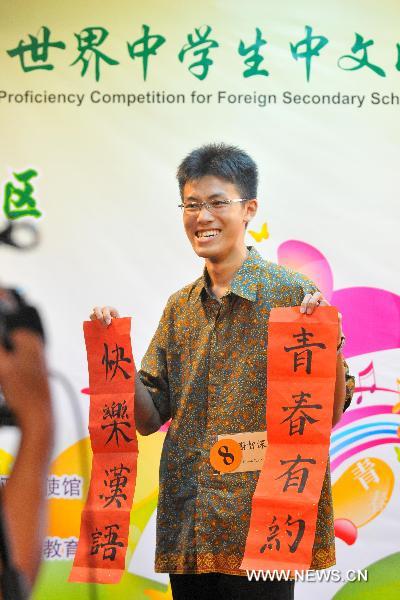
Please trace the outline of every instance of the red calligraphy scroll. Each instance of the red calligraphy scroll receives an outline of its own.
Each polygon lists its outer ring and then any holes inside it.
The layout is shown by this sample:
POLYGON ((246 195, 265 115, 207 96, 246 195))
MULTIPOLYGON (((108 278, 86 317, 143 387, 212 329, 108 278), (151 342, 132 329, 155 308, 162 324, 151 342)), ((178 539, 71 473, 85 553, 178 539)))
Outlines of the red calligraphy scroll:
POLYGON ((132 353, 130 336, 131 318, 113 319, 107 329, 98 321, 83 322, 89 372, 90 396, 89 429, 93 456, 91 478, 87 499, 81 518, 80 538, 69 580, 71 582, 118 583, 124 570, 129 531, 130 513, 135 489, 137 468, 138 446, 134 417, 134 363, 132 353))
POLYGON ((310 315, 300 313, 299 307, 271 309, 268 328, 267 404, 266 415, 268 442, 263 465, 252 500, 252 509, 249 530, 243 559, 240 568, 262 570, 284 569, 292 573, 296 570, 306 570, 311 564, 319 500, 327 464, 331 431, 336 373, 336 351, 338 332, 338 316, 336 307, 319 307, 310 315))

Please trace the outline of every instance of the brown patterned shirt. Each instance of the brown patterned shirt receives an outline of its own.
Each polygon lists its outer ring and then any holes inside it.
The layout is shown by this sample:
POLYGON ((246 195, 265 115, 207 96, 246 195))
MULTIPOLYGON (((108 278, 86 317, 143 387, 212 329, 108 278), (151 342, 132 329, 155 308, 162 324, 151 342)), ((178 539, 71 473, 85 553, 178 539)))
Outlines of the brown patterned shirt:
MULTIPOLYGON (((211 294, 209 276, 205 266, 202 276, 170 296, 157 329, 142 361, 139 376, 149 391, 163 423, 172 418, 163 446, 160 463, 155 566, 155 572, 184 573, 216 572, 246 576, 246 571, 240 569, 250 522, 251 503, 260 471, 251 471, 219 474, 209 463, 210 450, 220 434, 266 430, 266 376, 267 326, 271 307, 300 306, 305 294, 319 289, 309 278, 288 268, 263 259, 255 247, 248 247, 249 254, 235 275, 228 290, 220 300, 211 294)), ((335 548, 329 460, 320 498, 311 569, 322 569, 335 564, 335 548)), ((344 360, 346 372, 346 400, 350 402, 355 382, 344 360)))

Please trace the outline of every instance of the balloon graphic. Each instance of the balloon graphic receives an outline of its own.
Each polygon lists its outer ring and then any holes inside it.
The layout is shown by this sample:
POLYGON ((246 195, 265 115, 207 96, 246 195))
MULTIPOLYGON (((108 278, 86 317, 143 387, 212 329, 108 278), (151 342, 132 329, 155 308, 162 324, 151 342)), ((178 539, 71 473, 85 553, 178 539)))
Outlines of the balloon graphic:
POLYGON ((366 565, 362 570, 368 571, 368 581, 363 580, 357 581, 349 581, 333 596, 332 600, 373 600, 377 599, 388 600, 398 600, 400 587, 400 571, 399 567, 400 561, 400 553, 395 553, 380 559, 372 564, 366 565))
POLYGON ((342 539, 346 544, 351 545, 356 541, 358 531, 356 526, 353 522, 348 519, 334 519, 334 525, 335 537, 342 539))
POLYGON ((394 473, 387 463, 378 458, 364 457, 351 464, 332 486, 334 510, 337 519, 346 519, 352 522, 355 526, 360 527, 377 517, 384 509, 389 501, 393 491, 394 483, 394 473))

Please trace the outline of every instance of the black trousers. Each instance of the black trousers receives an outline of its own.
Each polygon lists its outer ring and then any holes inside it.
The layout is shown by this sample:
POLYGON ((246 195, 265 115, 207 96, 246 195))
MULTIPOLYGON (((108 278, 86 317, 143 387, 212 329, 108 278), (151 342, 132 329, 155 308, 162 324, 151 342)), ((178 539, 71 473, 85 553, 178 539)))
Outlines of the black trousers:
POLYGON ((192 574, 169 574, 172 591, 173 600, 294 600, 294 581, 262 580, 257 581, 253 579, 249 581, 247 577, 220 573, 192 574))

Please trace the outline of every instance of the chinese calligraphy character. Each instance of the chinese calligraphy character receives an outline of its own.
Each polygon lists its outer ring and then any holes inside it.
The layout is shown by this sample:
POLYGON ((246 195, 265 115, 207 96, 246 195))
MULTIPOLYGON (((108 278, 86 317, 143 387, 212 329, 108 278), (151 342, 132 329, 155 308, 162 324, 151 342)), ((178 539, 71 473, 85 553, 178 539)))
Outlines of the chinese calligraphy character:
POLYGON ((273 547, 272 540, 275 544, 275 549, 279 551, 280 549, 280 541, 278 537, 279 527, 277 523, 277 519, 276 515, 274 515, 270 525, 269 524, 268 528, 271 534, 267 536, 267 540, 265 544, 260 548, 260 553, 265 553, 263 552, 268 548, 270 551, 273 547))
POLYGON ((76 553, 78 544, 78 539, 73 537, 70 538, 65 540, 64 539, 65 556, 66 560, 74 557, 76 553))
POLYGON ((128 419, 126 401, 116 403, 112 402, 111 409, 107 404, 103 410, 103 420, 111 419, 112 423, 100 426, 103 429, 112 428, 109 437, 105 443, 108 444, 115 435, 115 437, 117 446, 119 446, 119 434, 123 437, 125 441, 130 442, 134 438, 129 438, 123 430, 122 427, 131 427, 131 422, 122 419, 128 419))
POLYGON ((60 485, 59 478, 56 476, 52 476, 47 478, 47 496, 49 497, 56 496, 60 496, 60 485))
MULTIPOLYGON (((266 549, 270 550, 275 549, 279 551, 281 546, 280 539, 277 537, 279 532, 280 527, 277 523, 277 518, 275 514, 272 521, 268 528, 271 534, 266 537, 266 542, 260 549, 260 553, 264 553, 266 549), (275 543, 275 548, 274 547, 273 540, 275 543)), ((297 534, 294 540, 291 544, 288 544, 289 550, 292 553, 296 551, 304 534, 305 528, 305 521, 302 519, 298 519, 292 522, 292 517, 289 513, 284 524, 290 527, 298 524, 298 529, 297 534)), ((291 538, 294 532, 289 529, 286 529, 287 535, 291 538)))
POLYGON ((311 59, 315 56, 319 56, 319 53, 322 48, 327 45, 329 40, 323 36, 312 36, 312 27, 306 25, 306 37, 295 45, 291 43, 290 46, 292 55, 295 60, 299 58, 304 58, 306 62, 306 70, 307 82, 309 81, 311 69, 311 59), (304 50, 300 51, 298 50, 304 46, 304 50), (312 44, 315 40, 315 45, 312 44))
POLYGON ((81 486, 82 482, 81 478, 73 477, 64 477, 62 482, 64 489, 64 497, 81 497, 82 495, 81 490, 81 486))
POLYGON ((338 66, 342 69, 352 71, 360 69, 365 66, 369 68, 377 74, 383 77, 386 77, 385 71, 380 67, 369 62, 368 59, 368 47, 374 44, 373 40, 364 41, 364 37, 357 33, 355 33, 356 39, 354 44, 351 49, 352 54, 353 53, 363 52, 361 58, 351 55, 344 55, 338 59, 338 66), (350 61, 354 66, 345 67, 341 65, 346 61, 350 61))
POLYGON ((142 25, 144 36, 131 44, 127 43, 129 55, 132 59, 139 58, 143 58, 143 74, 144 80, 146 80, 149 55, 156 55, 158 48, 167 40, 161 35, 149 35, 150 26, 146 25, 142 25))
POLYGON ((283 406, 281 410, 285 411, 293 409, 290 415, 280 422, 283 423, 289 420, 289 436, 297 433, 302 436, 303 434, 306 421, 311 424, 317 422, 318 419, 313 418, 305 412, 305 410, 314 409, 322 409, 322 404, 307 404, 307 397, 310 398, 311 394, 300 392, 300 394, 292 395, 292 398, 298 398, 295 402, 295 406, 283 406), (294 420, 293 416, 300 410, 300 414, 294 420))
POLYGON ((106 475, 109 480, 104 479, 104 485, 109 488, 111 496, 106 496, 102 494, 98 497, 107 501, 102 508, 104 508, 115 502, 118 508, 121 508, 121 500, 127 500, 127 497, 123 490, 126 486, 128 482, 127 476, 123 474, 124 470, 128 474, 132 471, 128 468, 121 463, 119 467, 115 466, 109 470, 105 470, 106 475))
POLYGON ((325 349, 326 345, 322 343, 312 342, 314 343, 309 343, 308 340, 309 337, 314 337, 314 334, 310 332, 306 332, 305 328, 301 326, 301 333, 297 334, 293 334, 292 337, 297 338, 301 345, 290 347, 284 347, 285 352, 296 350, 302 348, 308 348, 300 352, 294 352, 294 371, 296 372, 298 366, 302 366, 304 363, 304 358, 301 357, 302 354, 306 354, 306 373, 310 375, 311 371, 312 352, 309 348, 313 346, 325 349))
POLYGON ((369 483, 374 482, 379 483, 380 479, 374 468, 373 464, 368 457, 359 461, 357 461, 356 465, 352 470, 354 477, 358 480, 365 490, 369 490, 369 483))
POLYGON ((62 553, 62 540, 56 537, 57 538, 46 538, 44 542, 43 553, 43 557, 48 560, 55 560, 63 558, 62 553))
POLYGON ((248 58, 244 61, 248 68, 242 73, 245 78, 255 75, 261 75, 268 76, 269 72, 265 69, 260 69, 258 68, 260 64, 264 59, 260 54, 260 47, 268 43, 262 38, 262 34, 260 29, 256 27, 256 40, 254 44, 250 46, 246 47, 243 41, 241 39, 239 46, 238 51, 241 56, 245 56, 249 54, 248 58))
POLYGON ((42 25, 43 41, 39 41, 38 37, 29 35, 30 43, 25 43, 21 40, 16 48, 7 51, 8 55, 11 57, 19 56, 21 66, 24 72, 28 72, 39 69, 52 70, 55 68, 52 64, 47 64, 49 48, 53 47, 60 49, 65 49, 66 47, 63 42, 50 42, 50 30, 46 27, 42 25), (35 64, 27 65, 25 63, 25 53, 30 54, 31 61, 35 64))
POLYGON ((5 214, 8 219, 15 219, 26 216, 31 216, 37 218, 43 214, 36 208, 36 201, 32 196, 34 189, 30 182, 33 177, 37 176, 37 172, 33 169, 29 169, 20 174, 14 173, 14 177, 24 185, 22 189, 15 186, 12 182, 8 182, 5 186, 4 204, 3 206, 5 214))
POLYGON ((115 360, 109 359, 109 352, 108 345, 104 342, 104 354, 102 358, 102 363, 106 368, 106 381, 108 378, 108 373, 114 368, 112 375, 110 379, 113 379, 118 369, 121 371, 125 379, 130 379, 131 377, 128 372, 124 370, 120 364, 122 362, 131 363, 131 359, 124 356, 124 348, 117 345, 115 345, 115 350, 112 350, 112 354, 115 354, 115 360))
POLYGON ((283 474, 275 479, 280 479, 286 475, 287 479, 284 484, 283 491, 286 492, 289 487, 293 486, 298 487, 297 492, 302 493, 304 489, 306 482, 308 478, 309 469, 305 467, 301 467, 297 469, 294 468, 301 463, 308 463, 315 464, 317 460, 310 458, 303 458, 298 454, 295 459, 284 460, 280 460, 282 465, 288 463, 293 463, 283 474), (301 473, 301 479, 300 477, 299 473, 301 473))
POLYGON ((123 543, 118 540, 118 533, 114 529, 119 530, 119 524, 113 524, 105 527, 106 532, 104 533, 96 528, 95 532, 92 533, 92 547, 90 553, 91 555, 98 554, 100 549, 104 549, 102 559, 107 560, 114 561, 116 556, 117 548, 119 547, 123 547, 123 543))
POLYGON ((95 78, 98 82, 100 78, 100 61, 102 60, 109 65, 116 65, 120 63, 106 55, 97 48, 103 43, 110 33, 107 30, 101 27, 89 27, 84 29, 78 34, 74 34, 78 42, 78 46, 79 54, 77 58, 71 65, 71 66, 75 65, 78 61, 82 61, 83 64, 81 74, 82 78, 85 75, 90 64, 90 60, 94 58, 95 70, 95 78))
MULTIPOLYGON (((287 519, 284 523, 290 527, 298 523, 298 531, 296 536, 292 544, 289 544, 289 549, 291 553, 296 551, 301 540, 304 534, 305 528, 305 521, 302 519, 298 519, 294 521, 290 520, 293 519, 289 513, 287 519)), ((290 538, 293 534, 293 532, 286 528, 286 532, 290 538)))
POLYGON ((189 71, 200 80, 202 80, 207 76, 209 68, 213 62, 208 56, 210 49, 213 48, 219 47, 219 44, 215 40, 207 39, 212 30, 211 26, 205 25, 195 29, 197 40, 193 34, 187 34, 188 43, 181 50, 178 56, 179 60, 183 63, 186 53, 192 50, 195 57, 199 56, 199 61, 192 63, 189 67, 189 71))

